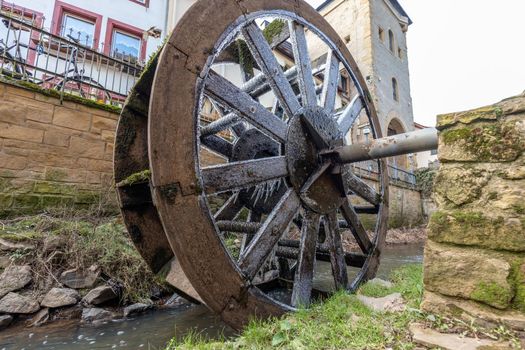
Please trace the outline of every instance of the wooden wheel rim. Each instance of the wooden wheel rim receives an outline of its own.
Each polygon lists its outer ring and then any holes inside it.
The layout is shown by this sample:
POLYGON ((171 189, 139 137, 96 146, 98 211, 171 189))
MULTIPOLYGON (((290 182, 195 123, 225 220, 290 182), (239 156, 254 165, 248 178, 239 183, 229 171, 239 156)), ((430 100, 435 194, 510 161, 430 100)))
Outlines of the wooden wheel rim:
MULTIPOLYGON (((317 28, 317 34, 328 39, 332 46, 341 56, 341 60, 361 88, 365 107, 376 137, 382 137, 375 111, 369 99, 370 95, 353 59, 343 43, 329 25, 316 11, 303 1, 249 0, 244 1, 222 0, 213 1, 201 0, 194 5, 180 21, 161 55, 154 82, 149 116, 149 154, 152 173, 153 198, 169 242, 194 288, 207 305, 233 327, 240 328, 252 317, 266 317, 294 309, 272 299, 247 281, 237 265, 230 257, 222 244, 202 190, 203 186, 198 159, 198 119, 196 115, 199 108, 201 93, 215 54, 235 28, 257 16, 277 13, 297 21, 310 28, 317 28)), ((386 175, 384 163, 380 162, 380 176, 382 201, 380 205, 373 251, 368 256, 361 271, 350 287, 355 288, 362 281, 375 273, 386 230, 386 218, 388 197, 386 175)))

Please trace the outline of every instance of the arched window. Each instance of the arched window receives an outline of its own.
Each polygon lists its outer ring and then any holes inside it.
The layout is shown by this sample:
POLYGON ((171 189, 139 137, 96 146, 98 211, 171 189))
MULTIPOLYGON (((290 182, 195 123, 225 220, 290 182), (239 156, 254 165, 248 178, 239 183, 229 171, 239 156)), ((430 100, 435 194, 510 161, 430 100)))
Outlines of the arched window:
POLYGON ((398 83, 396 79, 397 78, 392 78, 392 94, 393 98, 395 101, 399 101, 399 96, 398 83))
POLYGON ((391 29, 388 33, 389 37, 389 47, 390 51, 394 53, 395 42, 394 41, 394 35, 391 29))

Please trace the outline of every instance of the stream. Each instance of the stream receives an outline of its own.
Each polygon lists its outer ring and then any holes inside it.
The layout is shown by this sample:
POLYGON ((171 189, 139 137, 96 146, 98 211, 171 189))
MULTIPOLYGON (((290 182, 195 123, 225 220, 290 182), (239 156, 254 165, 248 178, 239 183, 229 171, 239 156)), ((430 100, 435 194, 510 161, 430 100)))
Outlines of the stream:
MULTIPOLYGON (((51 324, 37 328, 22 328, 18 327, 0 332, 0 350, 54 349, 58 350, 81 349, 135 349, 162 350, 170 339, 174 336, 182 336, 193 330, 210 339, 217 338, 221 336, 228 337, 236 333, 204 306, 184 305, 176 308, 157 310, 130 318, 112 321, 96 325, 89 325, 79 324, 77 320, 55 322, 51 324)), ((422 263, 423 247, 419 245, 398 245, 386 247, 382 257, 378 277, 387 279, 392 270, 409 263, 422 263)), ((316 278, 314 282, 316 286, 325 287, 331 284, 330 266, 327 262, 316 266, 316 278)))

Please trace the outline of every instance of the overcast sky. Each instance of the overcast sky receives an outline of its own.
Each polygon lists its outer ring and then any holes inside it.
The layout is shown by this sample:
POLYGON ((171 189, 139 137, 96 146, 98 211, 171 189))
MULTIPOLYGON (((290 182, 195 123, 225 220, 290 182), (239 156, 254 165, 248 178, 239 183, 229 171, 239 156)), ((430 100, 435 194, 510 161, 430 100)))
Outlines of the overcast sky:
MULTIPOLYGON (((498 1, 480 0, 399 0, 414 23, 408 29, 408 51, 415 122, 431 126, 435 125, 436 114, 465 110, 490 104, 525 91, 525 0, 502 0, 498 1)), ((323 0, 308 0, 314 7, 323 0)))

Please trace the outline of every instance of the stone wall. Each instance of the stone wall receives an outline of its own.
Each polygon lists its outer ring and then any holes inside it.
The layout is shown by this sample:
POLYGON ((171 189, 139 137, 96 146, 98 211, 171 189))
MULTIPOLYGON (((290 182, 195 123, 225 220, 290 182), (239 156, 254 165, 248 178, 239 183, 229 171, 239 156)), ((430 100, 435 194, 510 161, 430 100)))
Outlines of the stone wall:
POLYGON ((434 194, 438 207, 429 224, 429 238, 425 248, 424 279, 426 290, 422 307, 427 311, 451 313, 456 316, 470 316, 482 321, 504 322, 516 328, 525 329, 525 102, 525 94, 502 101, 495 105, 466 112, 438 116, 440 169, 435 181, 434 194))
POLYGON ((0 217, 35 211, 45 208, 61 206, 86 206, 101 199, 101 193, 112 200, 112 191, 108 191, 112 183, 113 140, 118 117, 116 113, 83 105, 78 103, 63 101, 32 90, 6 83, 0 81, 0 217))
MULTIPOLYGON (((401 183, 391 181, 389 185, 389 213, 388 228, 414 227, 422 225, 425 221, 423 210, 421 192, 408 186, 405 186, 401 183)), ((365 227, 370 230, 374 229, 377 215, 360 214, 360 217, 365 227)), ((364 178, 366 183, 378 190, 378 183, 375 179, 369 178, 364 178)), ((352 203, 360 205, 367 205, 368 203, 356 196, 352 196, 352 203)))

